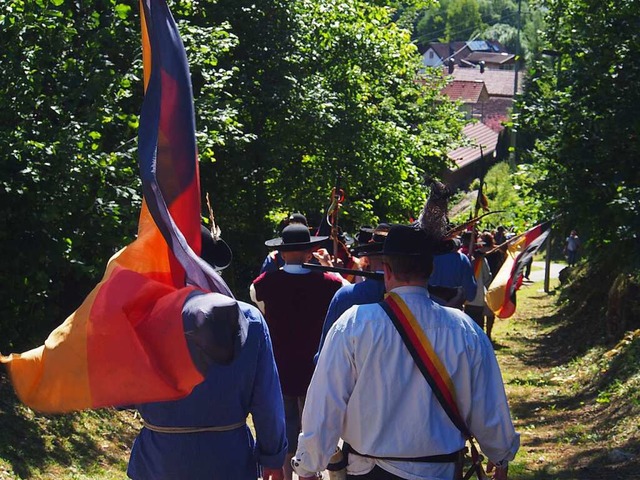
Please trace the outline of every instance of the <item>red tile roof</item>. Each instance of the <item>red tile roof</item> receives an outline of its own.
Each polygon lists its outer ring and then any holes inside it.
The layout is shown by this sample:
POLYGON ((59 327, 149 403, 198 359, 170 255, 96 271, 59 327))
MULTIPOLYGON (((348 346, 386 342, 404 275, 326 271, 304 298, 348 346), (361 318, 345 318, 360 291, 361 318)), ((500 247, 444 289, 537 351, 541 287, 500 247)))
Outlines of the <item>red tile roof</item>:
POLYGON ((471 141, 471 146, 462 147, 449 152, 448 157, 455 161, 458 167, 461 168, 480 159, 481 155, 480 146, 482 146, 482 152, 485 158, 493 157, 495 151, 498 139, 498 133, 482 123, 474 123, 466 125, 463 129, 463 135, 471 141))
POLYGON ((448 96, 452 100, 460 100, 466 103, 476 104, 481 100, 485 101, 488 97, 488 95, 484 82, 480 81, 454 80, 446 85, 442 90, 442 93, 448 96))
MULTIPOLYGON (((479 68, 465 68, 456 66, 456 67, 451 75, 454 80, 475 81, 482 81, 486 84, 487 91, 490 97, 496 96, 509 97, 513 97, 515 72, 512 70, 497 70, 485 69, 484 73, 480 73, 479 68)), ((518 74, 518 92, 522 92, 523 75, 521 71, 518 74)), ((448 75, 448 70, 443 68, 444 75, 448 75)))

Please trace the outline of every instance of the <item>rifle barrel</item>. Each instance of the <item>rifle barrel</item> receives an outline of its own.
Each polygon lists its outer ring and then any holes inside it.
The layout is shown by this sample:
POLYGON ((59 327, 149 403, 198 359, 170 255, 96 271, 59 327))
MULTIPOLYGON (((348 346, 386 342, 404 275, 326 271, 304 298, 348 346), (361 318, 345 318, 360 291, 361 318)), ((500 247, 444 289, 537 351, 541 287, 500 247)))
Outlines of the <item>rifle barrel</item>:
POLYGON ((366 271, 352 269, 348 269, 339 267, 333 267, 316 264, 307 263, 303 263, 302 266, 309 269, 347 274, 348 275, 353 275, 382 280, 384 276, 382 273, 366 271))

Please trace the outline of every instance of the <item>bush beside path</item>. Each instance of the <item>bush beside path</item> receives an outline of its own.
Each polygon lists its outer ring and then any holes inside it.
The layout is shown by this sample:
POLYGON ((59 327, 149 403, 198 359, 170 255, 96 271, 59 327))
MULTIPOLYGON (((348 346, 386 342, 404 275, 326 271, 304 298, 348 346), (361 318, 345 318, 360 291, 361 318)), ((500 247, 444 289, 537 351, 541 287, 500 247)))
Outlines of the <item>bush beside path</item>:
MULTIPOLYGON (((516 428, 521 434, 521 448, 510 468, 510 478, 517 480, 605 480, 640 479, 640 331, 630 332, 618 343, 608 346, 585 347, 598 332, 593 332, 587 321, 573 323, 558 305, 558 298, 552 290, 550 295, 542 291, 542 281, 524 285, 518 294, 516 315, 506 320, 497 320, 494 332, 498 360, 501 366, 516 428)), ((552 280, 552 289, 558 285, 558 280, 552 280)))

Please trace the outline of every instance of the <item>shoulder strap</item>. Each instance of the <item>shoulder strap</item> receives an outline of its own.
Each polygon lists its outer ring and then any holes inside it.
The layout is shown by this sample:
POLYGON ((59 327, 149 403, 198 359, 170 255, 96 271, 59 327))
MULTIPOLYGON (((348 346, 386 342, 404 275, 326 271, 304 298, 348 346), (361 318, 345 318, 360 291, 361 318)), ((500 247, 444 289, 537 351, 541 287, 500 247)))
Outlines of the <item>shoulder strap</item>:
POLYGON ((481 464, 482 460, 476 446, 472 435, 459 411, 457 404, 454 385, 447 371, 435 352, 429 340, 414 315, 400 296, 392 292, 379 304, 387 314, 396 328, 415 362, 447 415, 470 444, 472 468, 464 478, 468 478, 475 472, 479 479, 483 480, 487 478, 481 464))

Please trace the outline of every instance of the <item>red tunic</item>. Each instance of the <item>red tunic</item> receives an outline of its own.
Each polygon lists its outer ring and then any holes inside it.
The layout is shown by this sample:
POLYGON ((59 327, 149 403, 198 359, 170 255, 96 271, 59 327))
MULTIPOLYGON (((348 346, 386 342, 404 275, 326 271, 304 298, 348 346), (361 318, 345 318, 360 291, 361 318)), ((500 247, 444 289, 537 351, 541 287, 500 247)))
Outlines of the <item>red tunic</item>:
POLYGON ((334 294, 342 285, 341 279, 331 273, 313 272, 302 274, 293 274, 279 270, 262 274, 253 281, 257 300, 264 302, 265 316, 271 335, 275 359, 278 369, 283 395, 292 396, 301 396, 305 395, 314 370, 313 358, 318 348, 325 316, 330 302, 334 294))

